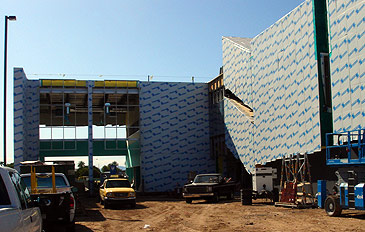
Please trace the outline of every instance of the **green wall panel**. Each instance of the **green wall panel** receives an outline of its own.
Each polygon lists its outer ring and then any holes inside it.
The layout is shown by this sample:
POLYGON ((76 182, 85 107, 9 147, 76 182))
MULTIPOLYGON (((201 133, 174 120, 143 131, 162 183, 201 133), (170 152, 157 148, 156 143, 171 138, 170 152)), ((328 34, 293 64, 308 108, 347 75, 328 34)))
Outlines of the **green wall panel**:
MULTIPOLYGON (((88 156, 88 145, 87 140, 83 141, 52 141, 54 142, 46 141, 40 141, 40 158, 42 159, 45 157, 51 157, 74 156, 88 156)), ((117 141, 115 140, 105 140, 107 141, 101 140, 103 141, 93 141, 93 145, 94 149, 93 154, 95 156, 128 156, 126 141, 124 140, 117 141)), ((134 153, 138 153, 139 156, 139 148, 137 152, 132 149, 134 153)))

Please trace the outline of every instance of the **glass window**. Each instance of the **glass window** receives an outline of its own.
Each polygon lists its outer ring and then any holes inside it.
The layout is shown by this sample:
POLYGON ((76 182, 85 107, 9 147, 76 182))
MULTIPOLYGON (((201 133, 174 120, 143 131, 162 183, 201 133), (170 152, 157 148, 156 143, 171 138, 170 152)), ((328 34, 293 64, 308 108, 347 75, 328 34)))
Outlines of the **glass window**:
POLYGON ((9 175, 14 186, 16 190, 19 200, 20 200, 22 209, 25 209, 30 207, 31 205, 31 200, 30 193, 25 184, 22 180, 18 173, 13 172, 9 172, 9 175))
POLYGON ((196 176, 195 181, 194 179, 194 183, 218 183, 218 176, 216 175, 205 175, 201 176, 196 176))
POLYGON ((106 182, 106 188, 111 188, 126 187, 131 187, 130 182, 127 180, 110 180, 106 182))
MULTIPOLYGON (((52 188, 52 176, 48 175, 40 177, 41 176, 37 176, 37 188, 52 188)), ((69 187, 62 176, 55 176, 55 181, 56 187, 61 187, 59 188, 65 187, 69 187)), ((23 177, 23 179, 27 187, 30 188, 31 186, 31 177, 29 176, 25 176, 27 177, 23 177)))
POLYGON ((0 177, 0 205, 9 205, 11 204, 9 196, 4 182, 1 176, 0 177))

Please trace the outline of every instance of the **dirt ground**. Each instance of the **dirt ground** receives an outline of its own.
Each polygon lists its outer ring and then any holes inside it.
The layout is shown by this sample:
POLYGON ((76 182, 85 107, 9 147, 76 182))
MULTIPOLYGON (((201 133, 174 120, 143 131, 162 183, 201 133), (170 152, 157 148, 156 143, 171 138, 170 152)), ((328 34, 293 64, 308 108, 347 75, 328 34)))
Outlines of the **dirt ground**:
POLYGON ((344 210, 341 217, 333 218, 327 216, 323 209, 296 209, 277 207, 255 201, 252 206, 243 206, 238 198, 232 201, 222 199, 219 203, 210 203, 203 200, 199 201, 195 201, 191 204, 187 204, 183 200, 165 197, 139 197, 136 208, 132 209, 128 206, 120 206, 109 209, 104 209, 102 205, 92 198, 85 198, 80 200, 81 210, 76 220, 76 231, 84 232, 95 231, 196 231, 308 231, 365 231, 365 211, 356 211, 344 210))

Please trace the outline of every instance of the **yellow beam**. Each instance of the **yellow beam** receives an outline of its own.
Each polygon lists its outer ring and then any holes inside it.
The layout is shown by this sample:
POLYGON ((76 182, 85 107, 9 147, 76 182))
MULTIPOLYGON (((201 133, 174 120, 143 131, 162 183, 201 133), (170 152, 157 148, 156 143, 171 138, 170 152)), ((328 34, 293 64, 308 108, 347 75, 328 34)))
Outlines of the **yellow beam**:
POLYGON ((78 80, 41 80, 41 86, 44 87, 86 87, 86 81, 78 80))

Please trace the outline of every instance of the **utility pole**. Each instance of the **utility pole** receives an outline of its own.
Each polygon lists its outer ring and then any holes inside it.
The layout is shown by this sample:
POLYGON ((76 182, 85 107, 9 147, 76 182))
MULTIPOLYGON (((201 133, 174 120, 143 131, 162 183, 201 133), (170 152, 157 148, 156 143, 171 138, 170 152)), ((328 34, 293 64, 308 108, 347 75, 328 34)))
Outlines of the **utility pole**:
POLYGON ((6 140, 7 135, 6 134, 6 122, 7 116, 6 118, 7 112, 7 36, 8 20, 13 21, 17 20, 16 19, 16 16, 5 16, 5 30, 4 49, 4 120, 3 129, 4 133, 3 137, 4 143, 3 142, 4 154, 4 167, 6 164, 6 154, 7 156, 6 145, 7 141, 6 140))

